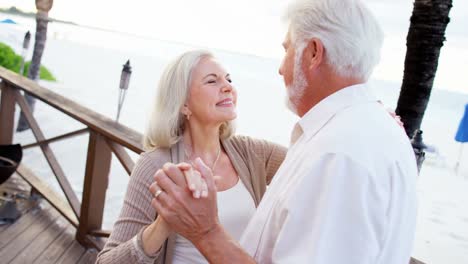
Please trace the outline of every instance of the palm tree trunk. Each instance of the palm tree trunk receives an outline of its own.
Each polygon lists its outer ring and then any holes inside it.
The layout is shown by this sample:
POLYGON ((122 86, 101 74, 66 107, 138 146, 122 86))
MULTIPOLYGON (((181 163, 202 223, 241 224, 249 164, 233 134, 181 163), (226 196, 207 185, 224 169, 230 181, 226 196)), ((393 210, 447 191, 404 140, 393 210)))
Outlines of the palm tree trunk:
MULTIPOLYGON (((31 80, 38 81, 39 77, 41 61, 47 38, 48 12, 38 11, 36 17, 36 28, 35 41, 33 55, 31 63, 29 69, 28 76, 31 80)), ((16 131, 20 132, 29 129, 29 126, 23 113, 21 112, 18 126, 16 131)), ((34 97, 27 93, 25 93, 25 97, 32 111, 34 111, 36 100, 34 97)))
POLYGON ((452 0, 415 0, 411 21, 407 38, 407 51, 405 60, 403 81, 397 106, 396 113, 402 117, 407 135, 411 138, 415 131, 420 128, 422 121, 430 96, 434 79, 437 69, 440 50, 445 40, 445 33, 446 27, 449 22, 449 12, 452 6, 452 0))

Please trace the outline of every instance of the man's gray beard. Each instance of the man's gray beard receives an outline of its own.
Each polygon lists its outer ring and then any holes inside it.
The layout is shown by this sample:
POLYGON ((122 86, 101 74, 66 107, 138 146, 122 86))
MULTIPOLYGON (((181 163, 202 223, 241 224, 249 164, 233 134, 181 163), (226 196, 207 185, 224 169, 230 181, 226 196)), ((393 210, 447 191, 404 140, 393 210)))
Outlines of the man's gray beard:
POLYGON ((304 49, 306 45, 304 44, 299 44, 296 50, 294 61, 293 84, 287 87, 287 94, 285 102, 288 109, 297 115, 298 113, 298 106, 302 97, 304 94, 307 83, 305 76, 302 70, 302 56, 304 49))

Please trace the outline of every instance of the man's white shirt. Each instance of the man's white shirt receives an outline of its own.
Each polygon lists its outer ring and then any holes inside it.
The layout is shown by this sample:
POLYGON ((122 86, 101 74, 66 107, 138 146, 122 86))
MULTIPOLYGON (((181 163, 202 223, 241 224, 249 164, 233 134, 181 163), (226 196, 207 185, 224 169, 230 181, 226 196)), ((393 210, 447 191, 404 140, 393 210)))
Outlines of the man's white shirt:
POLYGON ((291 146, 283 163, 279 169, 243 235, 240 243, 244 249, 260 263, 367 264, 404 264, 409 262, 415 229, 416 215, 416 183, 417 171, 415 157, 406 134, 371 94, 370 89, 365 83, 345 88, 327 97, 307 112, 298 123, 293 134, 297 137, 291 146))

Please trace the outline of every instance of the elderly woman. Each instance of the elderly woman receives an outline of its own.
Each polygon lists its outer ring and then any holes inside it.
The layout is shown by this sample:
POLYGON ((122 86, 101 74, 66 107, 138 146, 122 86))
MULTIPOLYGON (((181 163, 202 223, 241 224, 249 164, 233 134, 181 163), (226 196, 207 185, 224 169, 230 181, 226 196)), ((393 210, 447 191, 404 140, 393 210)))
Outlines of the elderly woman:
MULTIPOLYGON (((216 184, 218 195, 219 220, 234 239, 239 239, 262 197, 268 184, 284 159, 287 148, 262 140, 258 140, 243 136, 234 135, 233 121, 236 117, 236 107, 237 95, 229 74, 215 59, 211 53, 204 51, 192 51, 183 54, 167 66, 160 80, 154 108, 144 140, 146 150, 139 159, 131 176, 121 213, 105 246, 98 256, 97 263, 206 263, 205 259, 189 241, 170 230, 151 205, 152 195, 148 188, 154 181, 153 176, 166 162, 179 163, 183 162, 192 163, 199 156, 218 177, 216 184)), ((197 197, 203 195, 197 191, 193 195, 197 197)))

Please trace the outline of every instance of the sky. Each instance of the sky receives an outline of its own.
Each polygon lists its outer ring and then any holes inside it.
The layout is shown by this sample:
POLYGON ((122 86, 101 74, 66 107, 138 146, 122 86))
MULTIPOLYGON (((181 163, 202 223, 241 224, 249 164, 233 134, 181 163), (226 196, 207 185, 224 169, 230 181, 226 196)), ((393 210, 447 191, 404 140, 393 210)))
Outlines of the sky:
MULTIPOLYGON (((109 29, 141 35, 178 41, 193 40, 202 45, 210 47, 215 46, 225 47, 229 49, 233 45, 243 50, 265 39, 274 39, 281 38, 285 31, 281 17, 289 0, 237 0, 233 1, 221 0, 131 0, 55 0, 49 16, 56 18, 75 22, 79 24, 109 29), (213 35, 219 36, 214 40, 213 35)), ((412 0, 364 0, 382 23, 386 26, 386 31, 400 31, 406 34, 408 23, 412 8, 412 0)), ((464 26, 468 24, 468 0, 454 0, 454 7, 451 12, 452 21, 447 32, 468 35, 468 29, 464 26)), ((15 6, 26 11, 35 11, 35 0, 1 0, 0 7, 6 7, 15 6)), ((257 51, 261 52, 265 45, 257 51)))
MULTIPOLYGON (((287 3, 292 1, 282 0, 237 0, 233 1, 221 0, 150 0, 79 0, 55 0, 49 16, 56 18, 75 22, 79 24, 99 27, 148 36, 176 36, 178 32, 183 32, 188 39, 197 37, 201 39, 210 34, 217 34, 224 39, 230 36, 246 38, 255 41, 248 33, 255 31, 258 35, 275 34, 281 26, 281 17, 287 3)), ((382 23, 389 25, 397 30, 405 29, 412 9, 412 0, 364 0, 382 23)), ((451 11, 452 23, 447 30, 468 35, 468 30, 465 26, 468 22, 468 0, 454 0, 454 7, 451 11)), ((15 6, 23 10, 33 12, 35 11, 35 0, 1 0, 0 7, 6 7, 15 6)))

